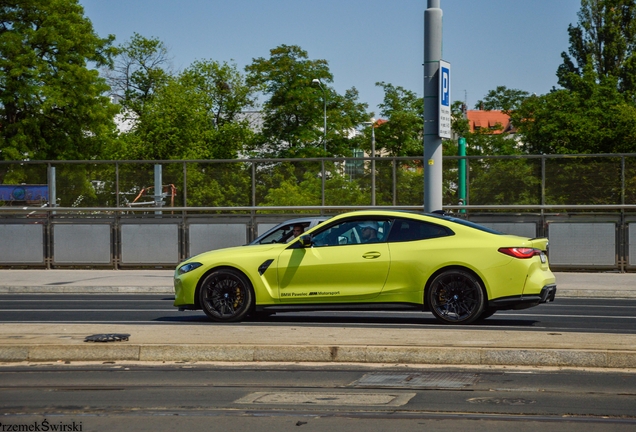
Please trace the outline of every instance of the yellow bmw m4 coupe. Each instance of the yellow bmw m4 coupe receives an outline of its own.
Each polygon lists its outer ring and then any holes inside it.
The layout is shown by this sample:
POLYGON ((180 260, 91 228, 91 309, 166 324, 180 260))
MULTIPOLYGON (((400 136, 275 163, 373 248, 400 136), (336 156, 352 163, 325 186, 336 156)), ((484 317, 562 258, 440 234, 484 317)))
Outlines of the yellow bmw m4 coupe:
POLYGON ((334 217, 283 243, 249 245, 206 252, 191 258, 177 266, 174 277, 175 297, 174 305, 181 310, 202 309, 209 318, 215 321, 239 321, 251 315, 290 311, 343 310, 391 310, 402 309, 429 310, 440 321, 446 324, 467 324, 490 316, 499 310, 528 308, 554 300, 556 289, 555 278, 549 267, 546 238, 528 238, 504 234, 459 218, 446 215, 377 210, 346 213, 334 217))

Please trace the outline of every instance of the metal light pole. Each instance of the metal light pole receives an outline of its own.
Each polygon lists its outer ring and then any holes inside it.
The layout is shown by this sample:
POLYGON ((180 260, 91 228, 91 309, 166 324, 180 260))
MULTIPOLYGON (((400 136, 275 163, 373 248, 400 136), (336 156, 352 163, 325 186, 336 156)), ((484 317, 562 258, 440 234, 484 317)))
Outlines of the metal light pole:
POLYGON ((323 138, 323 149, 326 156, 327 129, 327 125, 326 102, 326 92, 324 87, 319 79, 313 79, 312 84, 318 84, 318 85, 321 89, 323 93, 323 116, 324 120, 323 131, 324 131, 323 138))
POLYGON ((375 157, 375 143, 376 145, 375 138, 375 119, 372 118, 370 122, 363 122, 363 124, 371 126, 371 159, 372 157, 371 164, 371 205, 374 206, 376 205, 376 180, 375 157))
POLYGON ((428 7, 425 12, 424 53, 424 165, 424 212, 430 212, 442 209, 442 187, 443 183, 442 164, 442 139, 439 135, 439 121, 438 117, 439 101, 439 75, 440 61, 442 57, 442 11, 440 7, 440 0, 428 0, 428 7))

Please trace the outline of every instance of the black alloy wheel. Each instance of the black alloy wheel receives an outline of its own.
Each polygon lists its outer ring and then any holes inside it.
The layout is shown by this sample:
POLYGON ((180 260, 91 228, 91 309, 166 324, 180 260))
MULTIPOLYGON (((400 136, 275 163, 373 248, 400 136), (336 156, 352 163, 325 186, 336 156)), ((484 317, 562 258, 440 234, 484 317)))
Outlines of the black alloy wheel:
POLYGON ((480 282, 474 275, 464 270, 458 269, 451 269, 443 272, 434 278, 427 291, 428 303, 431 311, 438 320, 446 324, 468 324, 478 319, 484 313, 485 305, 485 300, 484 291, 480 282))
POLYGON ((254 297, 251 284, 247 278, 241 273, 235 270, 229 269, 223 269, 214 272, 207 276, 202 285, 200 293, 200 303, 205 314, 214 321, 229 322, 241 321, 248 313, 252 307, 254 301, 254 297))

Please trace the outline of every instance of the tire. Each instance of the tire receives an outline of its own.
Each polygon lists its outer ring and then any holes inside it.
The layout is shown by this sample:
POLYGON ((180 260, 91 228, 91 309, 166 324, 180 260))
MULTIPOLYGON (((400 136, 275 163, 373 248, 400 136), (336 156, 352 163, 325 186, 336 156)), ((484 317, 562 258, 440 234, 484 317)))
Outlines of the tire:
POLYGON ((201 306, 206 315, 212 320, 220 322, 233 322, 240 321, 246 316, 253 306, 254 300, 253 290, 251 284, 245 275, 233 269, 222 269, 214 272, 207 276, 202 284, 199 296, 201 306))
POLYGON ((458 269, 451 269, 443 272, 436 276, 431 283, 427 291, 427 300, 431 311, 438 320, 446 324, 468 324, 478 319, 484 313, 485 307, 485 300, 484 291, 480 282, 474 275, 464 270, 458 269))

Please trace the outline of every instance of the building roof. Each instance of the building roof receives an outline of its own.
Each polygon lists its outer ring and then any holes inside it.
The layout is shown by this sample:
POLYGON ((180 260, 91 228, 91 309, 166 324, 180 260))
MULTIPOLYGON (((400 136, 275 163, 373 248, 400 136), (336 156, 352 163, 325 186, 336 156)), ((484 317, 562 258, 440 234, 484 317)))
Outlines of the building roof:
POLYGON ((511 133, 515 132, 508 115, 499 110, 466 110, 466 116, 469 122, 470 132, 475 132, 475 130, 484 129, 492 130, 491 134, 511 133))

